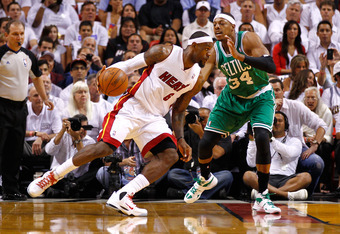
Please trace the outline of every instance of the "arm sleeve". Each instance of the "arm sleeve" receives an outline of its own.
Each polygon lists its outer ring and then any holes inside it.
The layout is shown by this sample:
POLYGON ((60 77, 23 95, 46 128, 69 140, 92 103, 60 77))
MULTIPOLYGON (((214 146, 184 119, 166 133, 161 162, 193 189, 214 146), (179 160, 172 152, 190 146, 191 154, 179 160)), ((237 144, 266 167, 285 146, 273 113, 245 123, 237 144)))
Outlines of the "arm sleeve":
POLYGON ((254 67, 255 68, 265 71, 269 73, 273 73, 276 71, 276 67, 272 57, 268 55, 266 55, 259 57, 255 57, 247 56, 246 54, 244 61, 242 61, 254 67))
POLYGON ((55 139, 55 137, 54 137, 46 144, 45 149, 46 153, 50 155, 55 155, 59 152, 62 147, 63 143, 63 138, 61 141, 59 145, 55 145, 54 141, 55 139))

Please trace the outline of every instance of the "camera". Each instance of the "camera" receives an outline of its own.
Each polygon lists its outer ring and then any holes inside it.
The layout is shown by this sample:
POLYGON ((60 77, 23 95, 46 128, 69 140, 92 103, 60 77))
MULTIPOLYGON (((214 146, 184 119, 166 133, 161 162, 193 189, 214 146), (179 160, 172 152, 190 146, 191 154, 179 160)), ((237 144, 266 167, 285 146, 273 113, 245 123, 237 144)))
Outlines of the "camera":
POLYGON ((93 54, 86 54, 86 60, 88 61, 92 61, 93 54))
POLYGON ((111 164, 108 168, 107 170, 109 173, 109 194, 120 189, 121 185, 121 175, 124 173, 119 165, 120 162, 122 162, 123 158, 122 154, 114 152, 114 153, 110 155, 105 157, 104 160, 106 163, 111 162, 111 164))
POLYGON ((333 54, 334 50, 332 49, 327 49, 327 60, 333 60, 333 54))
POLYGON ((81 123, 80 119, 76 118, 68 118, 68 122, 69 120, 71 124, 71 129, 74 131, 79 131, 82 127, 85 130, 92 130, 93 126, 91 125, 81 125, 81 123))
POLYGON ((200 122, 204 120, 203 118, 199 116, 199 112, 194 110, 191 110, 187 112, 189 113, 185 116, 185 120, 187 124, 191 124, 196 123, 197 118, 199 122, 200 120, 200 122))

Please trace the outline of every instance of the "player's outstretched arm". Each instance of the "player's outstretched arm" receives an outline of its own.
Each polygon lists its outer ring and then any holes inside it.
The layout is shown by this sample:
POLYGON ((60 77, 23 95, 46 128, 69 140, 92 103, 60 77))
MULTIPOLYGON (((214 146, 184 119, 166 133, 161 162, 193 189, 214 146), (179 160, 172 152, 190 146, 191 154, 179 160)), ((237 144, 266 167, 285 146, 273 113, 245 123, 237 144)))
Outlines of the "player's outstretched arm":
POLYGON ((148 66, 153 65, 166 59, 170 54, 172 50, 172 46, 162 45, 156 45, 152 47, 149 50, 144 53, 139 54, 133 58, 113 64, 108 68, 113 67, 114 67, 118 68, 122 70, 127 74, 129 74, 141 68, 148 66))
POLYGON ((269 52, 263 44, 261 40, 257 34, 252 32, 247 32, 244 36, 243 40, 242 40, 244 52, 246 53, 246 55, 238 53, 236 49, 233 41, 228 37, 228 44, 229 50, 233 57, 252 66, 253 67, 265 71, 269 73, 274 73, 276 69, 276 66, 269 52))

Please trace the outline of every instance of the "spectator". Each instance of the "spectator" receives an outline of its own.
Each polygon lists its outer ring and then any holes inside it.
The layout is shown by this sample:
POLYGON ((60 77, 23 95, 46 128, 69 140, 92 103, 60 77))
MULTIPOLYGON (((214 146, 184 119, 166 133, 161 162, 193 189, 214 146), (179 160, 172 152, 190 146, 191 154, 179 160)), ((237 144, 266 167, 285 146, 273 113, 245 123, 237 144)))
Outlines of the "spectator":
POLYGON ((274 0, 273 4, 265 4, 263 11, 264 18, 266 19, 266 25, 268 25, 268 26, 275 20, 284 21, 286 17, 286 11, 287 5, 285 1, 283 0, 274 0))
POLYGON ((95 74, 92 74, 87 77, 87 84, 89 88, 90 99, 91 101, 92 102, 100 106, 103 110, 102 112, 108 113, 109 112, 113 110, 113 105, 104 99, 98 90, 98 86, 96 76, 95 74))
POLYGON ((149 46, 151 47, 154 45, 159 44, 163 44, 168 43, 172 45, 176 45, 182 47, 177 32, 172 28, 165 28, 163 31, 162 36, 161 34, 160 40, 154 40, 150 42, 149 46))
POLYGON ((59 73, 54 72, 54 70, 58 70, 62 69, 60 67, 61 65, 56 63, 54 60, 54 54, 49 51, 44 51, 39 59, 40 60, 44 60, 47 62, 48 66, 48 71, 46 72, 50 77, 53 84, 56 85, 61 88, 64 88, 65 86, 64 81, 65 83, 65 78, 59 73), (54 68, 57 67, 56 69, 54 68))
POLYGON ((220 96, 221 92, 227 84, 226 77, 216 77, 213 83, 214 90, 214 94, 211 95, 207 95, 203 100, 202 107, 207 108, 211 111, 215 105, 216 102, 218 97, 220 96))
POLYGON ((50 51, 54 54, 54 58, 56 62, 61 63, 64 69, 65 69, 66 65, 66 48, 59 42, 58 35, 59 37, 58 27, 55 25, 48 25, 50 26, 45 26, 42 31, 40 39, 41 38, 48 37, 52 39, 53 43, 53 51, 50 51))
MULTIPOLYGON (((93 1, 87 1, 82 4, 80 13, 81 21, 90 21, 92 24, 92 30, 93 32, 92 37, 94 37, 97 43, 98 51, 98 56, 102 59, 100 60, 104 61, 104 52, 108 43, 108 34, 106 28, 102 26, 100 22, 95 21, 96 15, 96 7, 93 1)), ((74 21, 77 22, 68 27, 65 36, 64 46, 68 47, 69 45, 70 47, 71 42, 77 40, 81 41, 81 39, 79 33, 79 28, 80 22, 74 21)), ((71 57, 67 57, 67 64, 71 62, 72 58, 71 57)))
POLYGON ((235 29, 238 29, 241 24, 244 23, 249 23, 253 26, 254 30, 255 33, 259 36, 262 41, 263 44, 269 44, 269 41, 266 26, 254 20, 255 6, 255 4, 251 1, 253 0, 246 0, 241 3, 241 12, 242 16, 241 20, 237 21, 236 22, 235 29))
MULTIPOLYGON (((112 34, 115 35, 116 36, 117 35, 117 31, 118 30, 114 30, 116 27, 116 25, 118 25, 119 20, 120 21, 123 10, 123 5, 122 1, 116 1, 114 0, 109 2, 109 6, 108 9, 109 9, 106 13, 106 19, 102 21, 102 25, 108 30, 108 35, 110 38, 112 34), (113 29, 115 32, 115 34, 113 33, 113 29)), ((132 17, 133 18, 137 17, 136 16, 132 17)))
POLYGON ((309 69, 309 61, 305 55, 299 54, 295 56, 294 57, 291 61, 291 72, 290 76, 285 79, 284 79, 283 83, 284 87, 284 92, 290 91, 292 84, 294 81, 297 74, 301 71, 307 69, 309 69))
MULTIPOLYGON (((325 0, 320 3, 320 12, 322 20, 323 21, 327 21, 331 23, 332 27, 332 35, 331 40, 336 42, 340 42, 340 28, 337 27, 333 22, 333 17, 335 14, 335 8, 334 1, 329 0, 325 0)), ((317 35, 317 27, 313 27, 309 32, 308 36, 311 47, 320 43, 320 39, 317 35)))
POLYGON ((283 31, 283 38, 281 42, 274 46, 273 51, 273 59, 275 63, 276 67, 276 74, 279 75, 288 74, 292 72, 290 66, 292 58, 298 54, 306 55, 306 51, 304 47, 301 42, 301 30, 299 24, 295 21, 288 21, 285 25, 283 31))
POLYGON ((52 76, 54 80, 56 78, 54 77, 56 74, 52 72, 51 74, 50 72, 49 65, 46 59, 39 59, 38 62, 39 69, 42 73, 43 77, 48 77, 48 79, 50 83, 48 86, 49 90, 46 90, 47 87, 44 82, 47 97, 49 93, 50 94, 56 97, 59 97, 62 90, 60 87, 52 83, 52 76))
MULTIPOLYGON (((322 1, 323 0, 314 0, 316 1, 312 2, 305 7, 304 8, 304 9, 301 16, 301 24, 306 27, 307 30, 310 30, 316 27, 321 20, 322 22, 322 19, 320 11, 320 5, 322 1)), ((335 10, 335 15, 331 18, 334 18, 332 20, 336 25, 339 29, 340 27, 340 14, 338 10, 335 10)))
POLYGON ((316 75, 319 85, 326 89, 333 85, 334 83, 332 79, 332 74, 329 65, 334 64, 334 59, 340 59, 340 57, 336 58, 336 56, 340 50, 340 43, 335 41, 331 41, 332 31, 332 26, 330 22, 326 21, 321 21, 317 27, 317 34, 320 39, 320 43, 315 45, 311 47, 307 54, 310 63, 310 67, 316 75), (334 54, 334 58, 331 60, 327 60, 327 49, 331 49, 335 50, 334 54))
POLYGON ((72 77, 73 81, 73 82, 64 89, 62 91, 60 94, 60 98, 64 101, 65 105, 67 106, 71 92, 72 89, 74 84, 79 81, 81 81, 85 82, 85 80, 87 72, 87 64, 85 60, 79 59, 75 59, 77 60, 73 60, 70 66, 71 70, 70 73, 72 77))
MULTIPOLYGON (((105 12, 106 12, 109 6, 109 4, 110 0, 101 0, 98 7, 98 17, 100 18, 101 22, 105 22, 107 16, 105 12)), ((144 5, 146 2, 146 0, 123 0, 123 6, 129 5, 129 4, 133 6, 136 10, 136 16, 139 11, 142 5, 144 5)))
MULTIPOLYGON (((114 57, 117 57, 123 55, 126 50, 126 47, 129 36, 137 32, 137 26, 135 22, 132 18, 127 17, 122 19, 120 31, 119 36, 118 36, 114 39, 109 39, 109 41, 107 47, 105 58, 106 62, 107 65, 111 65, 114 61, 114 57)), ((148 43, 144 42, 143 46, 148 43)))
POLYGON ((69 26, 79 21, 78 15, 74 9, 71 5, 67 3, 63 3, 63 0, 52 1, 46 0, 42 0, 41 4, 36 4, 32 6, 28 13, 27 21, 30 26, 31 24, 34 31, 37 36, 41 35, 44 26, 53 24, 57 26, 61 35, 65 35, 69 26))
POLYGON ((94 54, 94 55, 98 55, 97 47, 96 42, 96 40, 92 37, 86 37, 82 42, 82 47, 86 47, 92 49, 92 50, 94 54))
MULTIPOLYGON (((304 103, 308 108, 319 116, 327 125, 327 130, 318 149, 316 153, 321 156, 324 162, 325 166, 322 174, 320 178, 320 192, 325 193, 329 193, 331 188, 332 178, 332 165, 331 154, 333 150, 333 119, 332 114, 330 110, 326 104, 324 104, 320 97, 320 93, 318 88, 314 87, 308 87, 305 91, 304 103)), ((316 134, 314 130, 303 124, 303 131, 305 138, 305 143, 309 146, 315 139, 316 134)))
MULTIPOLYGON (((66 118, 73 115, 78 114, 84 114, 88 119, 89 124, 92 125, 92 129, 88 130, 88 135, 96 141, 99 134, 99 132, 102 128, 103 119, 107 112, 104 108, 101 108, 101 106, 90 101, 89 87, 86 83, 82 81, 77 81, 73 86, 70 94, 68 103, 62 114, 62 118, 66 118)), ((77 68, 77 64, 73 67, 77 68)))
POLYGON ((303 70, 298 73, 293 81, 291 90, 284 93, 284 96, 288 98, 293 100, 297 100, 303 102, 305 94, 306 93, 304 93, 307 88, 312 87, 312 86, 317 87, 317 82, 315 78, 315 76, 312 70, 308 69, 307 70, 303 70))
MULTIPOLYGON (((186 141, 192 148, 192 159, 184 164, 179 168, 174 168, 169 171, 167 177, 171 187, 168 190, 167 195, 173 198, 182 198, 195 182, 193 178, 197 178, 199 173, 198 162, 198 142, 202 137, 204 128, 207 123, 210 112, 210 110, 206 108, 200 108, 199 111, 188 111, 186 118, 186 124, 184 132, 184 137, 186 141), (194 116, 192 120, 188 116, 194 116)), ((226 170, 227 151, 224 149, 228 143, 225 143, 226 139, 222 139, 218 145, 213 150, 212 171, 213 175, 217 178, 218 182, 216 186, 210 190, 204 191, 201 196, 202 199, 210 199, 214 194, 218 194, 219 191, 223 189, 228 193, 232 183, 233 177, 230 171, 226 170), (224 165, 224 168, 219 166, 224 165)))
POLYGON ((213 27, 213 23, 209 20, 210 12, 210 4, 206 1, 201 1, 196 4, 196 7, 195 14, 196 18, 195 21, 184 27, 182 35, 182 47, 186 49, 189 38, 194 32, 199 31, 203 31, 213 38, 215 37, 213 27))
POLYGON ((138 17, 139 17, 139 21, 141 28, 147 35, 146 39, 149 43, 150 41, 159 39, 165 27, 171 27, 176 30, 177 33, 181 26, 181 20, 183 12, 183 9, 180 3, 176 1, 162 0, 152 0, 143 5, 140 10, 138 17))
POLYGON ((44 148, 47 143, 59 132, 62 126, 61 121, 60 112, 56 109, 49 111, 44 104, 35 87, 33 85, 29 90, 28 100, 31 101, 27 103, 28 115, 27 115, 25 140, 22 165, 25 169, 29 168, 29 175, 30 179, 24 178, 28 180, 33 180, 34 168, 39 165, 42 166, 42 169, 48 170, 50 165, 51 160, 50 155, 46 154, 44 148))
MULTIPOLYGON (((0 3, 0 17, 11 17, 9 11, 10 13, 9 7, 11 3, 16 2, 13 0, 1 0, 0 3)), ((21 9, 21 6, 19 10, 20 12, 20 17, 17 19, 23 22, 24 24, 26 23, 25 14, 21 9)), ((17 2, 16 4, 18 4, 17 2)), ((18 13, 19 15, 19 12, 18 13)))
POLYGON ((302 152, 299 158, 297 172, 309 172, 312 177, 312 182, 307 188, 309 197, 312 195, 317 185, 324 168, 324 163, 321 157, 315 153, 323 139, 324 135, 327 130, 327 126, 325 122, 317 115, 311 111, 302 103, 298 101, 289 99, 283 98, 283 85, 280 79, 271 79, 270 82, 273 88, 275 95, 276 110, 285 113, 288 118, 289 122, 289 127, 288 136, 298 138, 302 143, 302 152), (302 125, 305 125, 313 129, 316 133, 315 138, 308 149, 304 141, 302 129, 302 125))
MULTIPOLYGON (((76 119, 80 122, 80 129, 76 131, 72 129, 70 121, 67 119, 63 119, 62 129, 60 131, 45 147, 47 153, 54 156, 51 166, 53 168, 61 164, 73 156, 84 147, 95 142, 92 138, 87 135, 87 130, 91 129, 91 125, 88 125, 88 121, 86 116, 82 114, 77 114, 71 118, 76 119)), ((67 174, 58 184, 46 191, 46 197, 95 197, 101 189, 100 185, 96 180, 95 176, 99 168, 103 164, 98 160, 83 165, 72 172, 67 174)))
POLYGON ((0 46, 5 45, 7 41, 7 40, 4 33, 0 33, 0 46))
POLYGON ((92 23, 89 21, 82 21, 79 26, 79 35, 80 33, 81 40, 76 40, 71 42, 70 46, 68 46, 67 51, 68 56, 71 56, 73 60, 77 57, 78 50, 82 47, 82 42, 83 44, 84 39, 92 35, 93 32, 92 27, 92 23))
MULTIPOLYGON (((229 4, 224 7, 223 8, 223 12, 226 13, 231 13, 234 17, 236 21, 237 21, 241 20, 242 16, 241 11, 241 3, 245 0, 236 0, 229 4)), ((262 7, 262 2, 258 0, 255 0, 254 2, 256 7, 255 8, 255 12, 254 19, 259 22, 265 25, 266 25, 266 21, 263 15, 262 11, 263 5, 262 7)), ((222 5, 222 1, 224 0, 221 0, 221 7, 222 5)))
MULTIPOLYGON (((289 0, 287 4, 286 12, 286 16, 284 20, 275 20, 269 25, 268 26, 268 36, 270 40, 272 49, 276 44, 277 44, 282 41, 283 35, 283 29, 285 24, 289 21, 293 21, 300 22, 300 18, 303 7, 300 1, 298 0, 289 0)), ((306 28, 301 25, 301 23, 299 23, 300 28, 301 32, 301 39, 302 43, 305 48, 306 52, 308 51, 309 42, 308 37, 308 32, 306 28)))
MULTIPOLYGON (((180 0, 181 5, 183 8, 183 10, 185 10, 189 9, 197 4, 198 1, 196 0, 180 0)), ((221 10, 220 4, 221 6, 221 1, 219 0, 208 0, 209 4, 213 7, 218 10, 221 10)))
POLYGON ((64 109, 64 104, 63 100, 58 97, 51 94, 52 90, 52 85, 51 81, 49 77, 45 75, 43 75, 42 78, 44 85, 46 93, 46 94, 50 100, 51 100, 55 107, 61 114, 64 109))
POLYGON ((115 177, 110 176, 116 172, 108 171, 112 163, 108 163, 103 167, 101 167, 98 171, 96 175, 97 180, 101 183, 109 195, 113 192, 124 186, 139 174, 142 169, 144 162, 144 158, 143 158, 139 149, 133 139, 128 139, 123 141, 123 142, 117 149, 113 157, 117 157, 117 156, 121 157, 121 162, 118 162, 118 165, 112 165, 111 169, 116 169, 116 166, 120 167, 120 170, 118 171, 119 181, 113 181, 115 177), (114 186, 111 185, 114 184, 114 186))
POLYGON ((49 109, 53 109, 53 104, 47 97, 40 77, 41 73, 38 68, 36 58, 32 53, 21 46, 24 40, 24 25, 21 21, 15 20, 8 22, 5 28, 5 35, 8 39, 7 44, 1 47, 2 53, 0 75, 0 113, 0 121, 2 124, 0 128, 0 138, 1 136, 0 150, 1 164, 0 173, 2 177, 3 200, 25 200, 28 198, 19 192, 18 173, 19 173, 20 161, 22 157, 25 134, 27 111, 26 101, 28 84, 28 77, 31 77, 36 88, 44 103, 49 109), (12 62, 5 64, 5 59, 12 62))
MULTIPOLYGON (((133 34, 131 34, 128 38, 126 47, 127 51, 133 51, 137 55, 143 51, 143 42, 142 38, 139 34, 135 33, 133 34)), ((122 55, 114 58, 114 61, 117 62, 121 61, 124 55, 122 55)), ((145 40, 144 43, 146 43, 145 40)))
POLYGON ((5 29, 6 25, 11 19, 12 18, 6 17, 1 17, 0 20, 0 27, 1 33, 5 33, 5 29))
MULTIPOLYGON (((268 187, 269 192, 285 198, 289 200, 306 200, 308 197, 307 187, 311 182, 311 176, 308 172, 296 173, 297 164, 302 150, 302 143, 298 138, 289 136, 287 132, 289 128, 289 121, 286 115, 282 112, 275 112, 275 118, 272 132, 273 134, 270 145, 271 163, 268 187)), ((258 181, 256 173, 248 170, 244 175, 243 179, 246 184, 253 188, 251 198, 255 199, 258 192, 258 181)), ((256 167, 256 146, 252 136, 249 142, 247 153, 247 162, 250 167, 256 167)))
MULTIPOLYGON (((16 20, 20 20, 25 23, 25 16, 22 20, 23 11, 22 13, 20 5, 16 2, 12 1, 8 6, 8 15, 11 19, 16 20)), ((30 26, 29 25, 25 25, 25 38, 24 42, 23 47, 28 49, 34 47, 36 44, 37 46, 37 38, 34 32, 30 26)))
POLYGON ((249 23, 243 23, 239 26, 238 31, 245 31, 254 32, 254 27, 249 23))
POLYGON ((209 4, 210 7, 209 12, 208 20, 211 22, 212 22, 215 16, 221 12, 220 7, 217 8, 211 5, 212 1, 199 0, 195 0, 191 2, 194 2, 192 6, 191 4, 191 7, 187 9, 182 9, 184 10, 182 16, 182 23, 183 27, 185 27, 194 22, 197 16, 196 13, 197 9, 197 4, 200 2, 204 1, 205 3, 202 4, 209 4))

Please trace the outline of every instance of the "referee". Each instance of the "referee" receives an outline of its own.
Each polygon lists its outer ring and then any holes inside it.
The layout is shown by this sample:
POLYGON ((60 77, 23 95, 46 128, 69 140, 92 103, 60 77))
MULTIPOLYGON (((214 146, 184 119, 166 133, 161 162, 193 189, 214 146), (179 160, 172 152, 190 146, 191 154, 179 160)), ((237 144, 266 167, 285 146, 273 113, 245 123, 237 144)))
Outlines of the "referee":
POLYGON ((41 73, 39 70, 36 57, 29 51, 21 47, 24 41, 24 34, 25 26, 20 20, 12 20, 7 23, 5 30, 5 35, 7 39, 7 44, 0 47, 0 174, 2 174, 3 200, 25 200, 28 198, 19 192, 19 168, 22 155, 26 128, 26 124, 27 110, 26 101, 28 86, 28 79, 30 76, 36 89, 43 100, 44 104, 48 106, 50 110, 54 107, 52 102, 46 96, 42 80, 40 77, 41 73))

